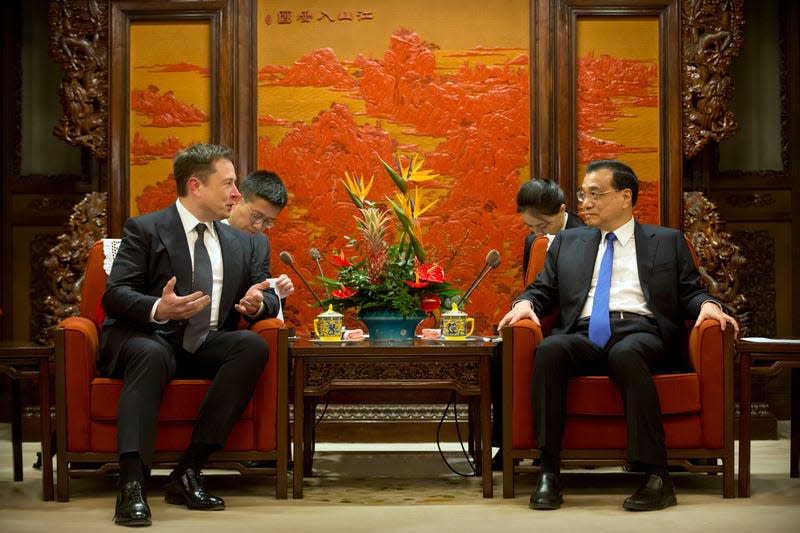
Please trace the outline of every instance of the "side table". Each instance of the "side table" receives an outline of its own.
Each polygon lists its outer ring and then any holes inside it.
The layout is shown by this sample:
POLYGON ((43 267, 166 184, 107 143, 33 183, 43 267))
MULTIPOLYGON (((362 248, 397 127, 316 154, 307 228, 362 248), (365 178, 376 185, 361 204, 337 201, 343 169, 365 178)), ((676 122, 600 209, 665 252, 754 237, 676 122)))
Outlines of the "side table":
POLYGON ((41 428, 41 436, 43 500, 54 500, 53 469, 51 446, 50 391, 50 362, 54 347, 14 341, 0 341, 0 371, 11 378, 12 410, 12 445, 14 481, 23 481, 22 462, 22 409, 19 383, 20 379, 38 379, 41 428))
POLYGON ((290 341, 289 354, 294 370, 294 444, 293 499, 302 498, 305 469, 310 469, 313 450, 311 431, 312 414, 311 401, 306 402, 306 397, 319 397, 334 389, 388 390, 407 390, 440 389, 452 390, 471 398, 470 402, 477 413, 474 446, 476 474, 482 476, 483 497, 491 498, 493 494, 491 462, 490 415, 491 402, 490 379, 490 360, 495 345, 478 337, 452 342, 415 340, 410 342, 368 341, 350 342, 346 341, 322 342, 300 338, 290 341))
POLYGON ((794 478, 800 476, 800 339, 787 338, 783 339, 775 338, 747 337, 736 341, 735 347, 740 359, 740 407, 739 430, 739 464, 738 497, 750 497, 751 409, 751 380, 754 375, 773 377, 784 368, 792 368, 791 385, 791 433, 790 456, 790 477, 794 478), (753 361, 764 361, 771 362, 771 366, 753 366, 753 361))

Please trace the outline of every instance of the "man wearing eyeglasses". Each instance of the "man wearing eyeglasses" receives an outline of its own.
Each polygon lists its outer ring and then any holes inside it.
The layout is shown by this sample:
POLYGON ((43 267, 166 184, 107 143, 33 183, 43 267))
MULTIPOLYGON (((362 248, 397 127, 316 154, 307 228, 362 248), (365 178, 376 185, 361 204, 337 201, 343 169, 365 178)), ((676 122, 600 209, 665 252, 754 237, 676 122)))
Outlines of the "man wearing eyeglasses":
MULTIPOLYGON (((256 241, 264 257, 269 255, 270 251, 269 241, 263 233, 264 229, 273 228, 276 219, 288 202, 288 193, 280 177, 274 172, 262 170, 256 170, 247 175, 239 187, 241 198, 233 207, 229 218, 225 221, 233 227, 254 235, 260 234, 256 241)), ((292 280, 284 273, 273 279, 271 285, 282 300, 294 292, 292 280)), ((281 312, 278 318, 282 318, 281 312)))
POLYGON ((692 260, 691 253, 680 230, 637 223, 632 216, 639 190, 638 179, 630 167, 618 161, 604 160, 589 163, 578 198, 588 227, 563 230, 556 235, 547 253, 544 269, 517 299, 498 327, 529 318, 539 325, 539 317, 548 315, 558 306, 561 310, 551 335, 542 340, 536 350, 531 389, 536 434, 541 452, 541 475, 530 499, 530 508, 540 510, 558 509, 562 502, 560 475, 560 453, 565 421, 568 378, 573 375, 607 374, 620 386, 627 423, 629 463, 646 474, 642 486, 622 504, 627 511, 647 511, 663 509, 678 503, 668 472, 664 433, 658 396, 651 375, 654 369, 667 369, 675 366, 668 356, 679 352, 684 319, 696 318, 696 326, 707 318, 719 320, 723 331, 728 324, 738 332, 737 322, 722 311, 721 305, 707 294, 692 260))

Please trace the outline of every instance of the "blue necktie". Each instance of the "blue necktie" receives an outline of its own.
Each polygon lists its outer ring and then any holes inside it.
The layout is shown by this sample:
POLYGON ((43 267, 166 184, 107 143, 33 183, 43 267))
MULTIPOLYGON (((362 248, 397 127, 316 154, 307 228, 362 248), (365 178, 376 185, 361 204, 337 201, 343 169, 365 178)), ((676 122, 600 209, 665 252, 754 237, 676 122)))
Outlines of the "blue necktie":
MULTIPOLYGON (((210 258, 204 242, 204 231, 208 228, 203 222, 195 227, 198 235, 194 249, 194 270, 192 291, 201 291, 211 297, 212 291, 212 270, 210 258)), ((190 353, 194 353, 204 341, 210 328, 211 306, 210 304, 202 310, 188 319, 184 330, 183 343, 183 348, 190 353)))
POLYGON ((615 234, 610 232, 606 235, 607 245, 601 263, 596 287, 593 302, 588 331, 589 339, 600 348, 604 348, 611 336, 609 309, 609 300, 614 249, 615 234))

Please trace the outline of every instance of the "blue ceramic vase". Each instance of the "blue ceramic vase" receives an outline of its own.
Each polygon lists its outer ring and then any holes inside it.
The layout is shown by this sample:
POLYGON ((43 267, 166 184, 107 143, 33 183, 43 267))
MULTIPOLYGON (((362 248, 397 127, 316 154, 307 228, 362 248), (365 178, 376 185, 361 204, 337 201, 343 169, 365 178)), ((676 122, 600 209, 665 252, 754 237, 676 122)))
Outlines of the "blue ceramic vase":
POLYGON ((370 340, 410 341, 414 339, 415 331, 418 324, 425 318, 424 315, 405 317, 399 313, 391 311, 367 311, 360 314, 358 318, 367 327, 370 340))

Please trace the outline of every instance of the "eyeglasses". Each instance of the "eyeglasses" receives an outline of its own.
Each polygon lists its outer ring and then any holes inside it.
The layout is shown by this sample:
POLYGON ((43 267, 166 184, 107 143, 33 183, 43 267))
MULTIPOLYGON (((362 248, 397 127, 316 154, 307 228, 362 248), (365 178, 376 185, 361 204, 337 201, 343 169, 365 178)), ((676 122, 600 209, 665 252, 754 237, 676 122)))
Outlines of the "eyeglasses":
POLYGON ((612 189, 607 191, 601 192, 597 191, 593 191, 586 193, 583 191, 578 191, 576 195, 578 201, 582 203, 588 200, 595 202, 599 200, 601 196, 609 193, 618 191, 618 189, 612 189))
POLYGON ((245 202, 244 205, 247 209, 249 211, 251 224, 258 226, 262 226, 266 228, 270 228, 274 226, 275 219, 266 216, 259 212, 255 211, 245 202))

